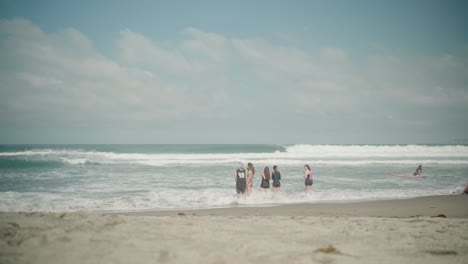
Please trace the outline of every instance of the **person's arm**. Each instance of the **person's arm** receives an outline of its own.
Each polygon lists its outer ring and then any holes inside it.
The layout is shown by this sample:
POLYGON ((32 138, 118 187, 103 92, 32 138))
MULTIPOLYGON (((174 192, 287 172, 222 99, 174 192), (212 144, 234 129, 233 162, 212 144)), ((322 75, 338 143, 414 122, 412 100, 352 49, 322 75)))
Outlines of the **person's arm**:
POLYGON ((307 177, 307 170, 305 170, 304 173, 304 179, 308 178, 307 177))
POLYGON ((278 180, 281 180, 281 174, 278 170, 278 180))
POLYGON ((262 173, 262 177, 265 181, 266 180, 265 173, 262 173))

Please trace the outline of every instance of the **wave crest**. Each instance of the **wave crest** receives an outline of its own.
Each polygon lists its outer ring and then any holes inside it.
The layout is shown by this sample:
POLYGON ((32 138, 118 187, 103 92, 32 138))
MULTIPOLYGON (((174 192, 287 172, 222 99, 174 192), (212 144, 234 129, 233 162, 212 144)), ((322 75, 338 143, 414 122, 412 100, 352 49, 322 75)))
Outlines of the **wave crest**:
POLYGON ((248 152, 242 153, 196 153, 192 154, 186 153, 126 153, 104 152, 74 149, 38 149, 13 152, 0 152, 0 162, 7 163, 15 160, 32 161, 47 161, 71 165, 90 164, 137 164, 153 166, 182 165, 189 165, 206 166, 224 164, 234 164, 240 161, 267 164, 290 165, 313 163, 317 164, 344 165, 389 164, 414 164, 418 163, 431 164, 468 164, 468 146, 458 145, 453 146, 397 145, 393 146, 353 145, 349 146, 329 145, 293 145, 285 147, 285 153, 280 151, 257 153, 248 152))
POLYGON ((342 145, 315 145, 299 144, 286 147, 286 152, 293 154, 300 154, 308 156, 323 157, 468 157, 468 146, 460 145, 431 146, 427 145, 350 145, 346 146, 342 145))

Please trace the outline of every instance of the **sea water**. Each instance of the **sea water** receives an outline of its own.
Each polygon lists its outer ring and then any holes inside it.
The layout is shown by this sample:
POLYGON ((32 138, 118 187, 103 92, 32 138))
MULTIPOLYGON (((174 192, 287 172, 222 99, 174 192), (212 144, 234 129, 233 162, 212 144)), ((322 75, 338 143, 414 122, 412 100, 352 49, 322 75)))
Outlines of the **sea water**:
POLYGON ((267 206, 294 203, 318 203, 409 198, 422 196, 451 194, 468 182, 468 146, 464 145, 0 145, 0 211, 42 211, 53 212, 76 211, 129 211, 190 209, 243 206, 267 206), (246 199, 236 199, 234 175, 238 162, 252 162, 256 169, 254 180, 254 194, 246 199), (281 185, 281 194, 274 196, 270 193, 260 193, 261 174, 265 166, 272 170, 272 165, 277 165, 282 176, 281 185), (310 164, 314 177, 313 192, 304 192, 304 164, 310 164), (412 174, 420 163, 427 178, 418 179, 391 177, 388 173, 412 174))

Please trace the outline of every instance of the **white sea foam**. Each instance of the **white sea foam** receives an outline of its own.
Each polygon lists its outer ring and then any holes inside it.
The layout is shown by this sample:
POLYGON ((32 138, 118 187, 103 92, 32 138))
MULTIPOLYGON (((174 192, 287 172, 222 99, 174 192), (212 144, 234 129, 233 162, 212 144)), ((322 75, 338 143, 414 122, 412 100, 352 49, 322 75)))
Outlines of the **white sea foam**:
POLYGON ((68 158, 62 158, 64 157, 61 158, 62 162, 63 162, 75 165, 81 164, 85 164, 89 162, 91 162, 87 159, 81 158, 74 159, 68 158))
POLYGON ((339 145, 294 145, 292 146, 286 146, 286 152, 300 154, 309 157, 468 157, 468 146, 458 145, 435 146, 419 145, 351 145, 347 146, 339 145))
POLYGON ((208 158, 214 155, 218 155, 237 156, 247 154, 256 157, 270 157, 274 156, 285 157, 371 157, 462 157, 468 157, 468 146, 460 145, 431 146, 425 145, 312 145, 300 144, 298 145, 284 146, 286 152, 281 152, 277 150, 273 152, 258 153, 210 154, 154 154, 132 153, 118 153, 110 152, 88 151, 76 149, 39 149, 11 152, 0 152, 0 156, 20 156, 43 155, 95 155, 106 156, 110 158, 132 158, 134 159, 143 158, 149 155, 163 155, 169 158, 181 155, 200 155, 208 158))
POLYGON ((282 147, 283 151, 274 150, 262 153, 140 153, 107 152, 78 149, 39 149, 0 153, 2 159, 0 180, 6 184, 0 185, 0 211, 119 211, 185 209, 242 206, 266 206, 278 204, 304 203, 341 202, 364 200, 395 199, 431 195, 449 194, 459 185, 466 182, 468 175, 468 146, 358 146, 295 145, 282 147), (255 196, 237 201, 234 188, 233 170, 238 161, 254 163, 258 171, 254 179, 255 196), (282 173, 282 194, 272 198, 271 193, 261 194, 259 190, 261 167, 278 164, 282 173), (310 193, 304 192, 302 164, 311 164, 314 171, 314 191, 310 193), (418 164, 424 164, 424 171, 429 177, 422 179, 406 179, 387 176, 391 172, 412 173, 418 164), (47 166, 49 160, 63 162, 59 165, 47 166), (29 160, 33 161, 31 166, 22 166, 29 160))
POLYGON ((454 190, 434 190, 430 191, 417 189, 407 190, 385 190, 373 189, 356 192, 348 189, 335 189, 314 191, 306 193, 302 191, 294 193, 288 192, 283 192, 279 194, 255 192, 252 197, 236 199, 233 190, 191 190, 179 191, 167 189, 156 192, 149 192, 139 195, 122 195, 108 198, 84 197, 74 193, 30 193, 8 192, 0 193, 0 211, 32 211, 55 212, 82 211, 131 211, 154 210, 191 209, 230 207, 234 204, 245 206, 263 206, 283 204, 306 203, 341 202, 408 198, 429 195, 448 195, 454 190))

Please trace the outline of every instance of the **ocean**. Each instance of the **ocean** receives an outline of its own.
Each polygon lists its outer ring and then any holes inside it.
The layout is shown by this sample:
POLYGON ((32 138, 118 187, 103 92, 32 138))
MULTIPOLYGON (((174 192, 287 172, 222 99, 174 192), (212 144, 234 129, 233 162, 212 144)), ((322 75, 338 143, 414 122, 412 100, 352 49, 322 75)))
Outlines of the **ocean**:
POLYGON ((79 211, 102 212, 196 209, 247 206, 269 206, 281 204, 347 202, 406 198, 450 194, 460 189, 468 181, 468 146, 464 145, 304 145, 0 145, 0 211, 25 211, 62 212, 79 211), (234 172, 239 162, 252 162, 256 169, 254 180, 254 192, 250 198, 237 200, 235 191, 234 172), (282 176, 281 194, 274 196, 270 193, 260 193, 261 174, 266 165, 272 170, 272 165, 277 165, 282 176), (303 164, 309 164, 314 174, 313 192, 305 192, 303 164), (412 174, 421 163, 425 177, 419 179, 392 177, 388 173, 412 174))

